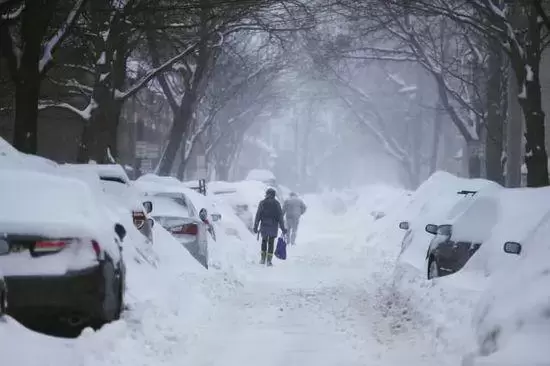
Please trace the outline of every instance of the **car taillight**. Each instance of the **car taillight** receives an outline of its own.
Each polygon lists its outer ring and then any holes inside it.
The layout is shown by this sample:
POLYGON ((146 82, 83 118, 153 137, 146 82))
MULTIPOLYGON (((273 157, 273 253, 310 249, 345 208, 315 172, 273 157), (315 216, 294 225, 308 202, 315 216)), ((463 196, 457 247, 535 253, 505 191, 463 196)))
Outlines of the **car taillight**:
POLYGON ((55 253, 60 251, 64 249, 71 241, 65 240, 48 240, 46 241, 37 241, 34 246, 33 251, 34 253, 38 254, 51 253, 55 253))
POLYGON ((145 224, 146 221, 146 217, 144 213, 139 211, 133 211, 132 215, 134 224, 138 230, 142 228, 145 224))
POLYGON ((171 229, 170 231, 175 234, 198 235, 198 226, 195 224, 183 224, 185 225, 178 226, 171 229))
POLYGON ((92 247, 97 257, 99 258, 101 253, 101 247, 97 241, 93 240, 91 241, 92 247))

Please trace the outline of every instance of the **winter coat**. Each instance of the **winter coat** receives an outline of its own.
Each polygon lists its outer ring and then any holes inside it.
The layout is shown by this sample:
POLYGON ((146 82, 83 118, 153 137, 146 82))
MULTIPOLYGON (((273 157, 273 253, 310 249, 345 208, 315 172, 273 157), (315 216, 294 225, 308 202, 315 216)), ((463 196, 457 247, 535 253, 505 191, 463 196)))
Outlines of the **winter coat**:
POLYGON ((292 197, 285 201, 283 207, 283 214, 286 214, 287 219, 293 220, 297 220, 306 212, 307 208, 305 204, 300 198, 296 197, 292 197))
POLYGON ((254 228, 257 230, 259 225, 262 237, 277 237, 279 226, 284 233, 285 230, 282 209, 280 203, 274 198, 267 197, 260 202, 256 215, 254 228))

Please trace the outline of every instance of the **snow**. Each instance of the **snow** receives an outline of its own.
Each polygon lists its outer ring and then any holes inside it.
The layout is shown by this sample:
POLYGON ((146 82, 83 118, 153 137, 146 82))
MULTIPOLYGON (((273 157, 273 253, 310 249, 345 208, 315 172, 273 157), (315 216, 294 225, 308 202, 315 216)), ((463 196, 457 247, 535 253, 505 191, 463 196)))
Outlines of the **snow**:
MULTIPOLYGON (((96 239, 115 261, 119 256, 115 242, 114 221, 110 221, 105 207, 97 203, 93 194, 86 184, 76 179, 64 178, 51 174, 28 171, 2 169, 0 176, 0 199, 2 206, 0 213, 0 232, 6 234, 35 235, 47 238, 71 238, 96 239)), ((4 274, 30 274, 29 272, 42 274, 63 273, 68 269, 80 269, 97 263, 95 256, 83 262, 73 262, 82 258, 72 250, 66 250, 52 258, 31 259, 28 253, 3 258, 1 263, 4 274), (27 268, 30 260, 33 264, 33 268, 27 268)))
MULTIPOLYGON (((550 188, 530 189, 508 189, 487 181, 458 178, 447 173, 436 172, 414 192, 382 185, 376 185, 303 196, 308 209, 302 220, 296 246, 288 247, 287 261, 276 260, 273 268, 263 268, 258 264, 259 244, 227 204, 211 195, 201 196, 174 179, 147 175, 130 184, 150 192, 182 192, 198 207, 215 204, 224 217, 216 226, 217 240, 209 242, 210 264, 208 271, 201 267, 176 240, 159 225, 154 226, 154 245, 145 245, 136 230, 130 225, 123 253, 128 269, 127 309, 121 319, 95 332, 88 329, 77 339, 52 338, 28 331, 8 316, 0 325, 3 362, 25 366, 52 365, 246 365, 257 360, 268 366, 291 365, 458 365, 465 360, 464 365, 548 365, 550 360, 546 345, 549 336, 548 239, 550 232, 550 188), (482 246, 459 273, 430 281, 426 280, 425 255, 432 236, 424 231, 426 223, 445 223, 455 224, 458 237, 483 240, 482 246), (520 256, 505 254, 502 249, 504 241, 518 241, 524 246, 520 256), (398 223, 404 219, 410 222, 410 231, 398 230, 398 223), (478 191, 474 196, 456 194, 463 190, 478 191), (487 342, 492 334, 497 334, 496 342, 487 342), (25 344, 26 353, 19 350, 19 344, 25 344)), ((26 190, 39 185, 43 188, 53 179, 60 194, 69 186, 87 187, 82 181, 93 181, 84 173, 79 180, 53 175, 19 169, 11 179, 26 190), (18 179, 17 175, 34 175, 38 180, 18 179)), ((254 180, 239 182, 210 182, 209 191, 235 190, 252 207, 263 197, 266 184, 254 180)), ((100 192, 88 188, 98 205, 100 192)), ((54 197, 42 197, 37 189, 33 194, 46 202, 54 197)), ((80 199, 65 204, 82 207, 80 199)), ((34 162, 31 158, 27 169, 32 169, 34 162)), ((25 158, 11 152, 16 159, 25 158)), ((0 215, 8 216, 3 207, 0 215)))
POLYGON ((522 99, 526 99, 527 97, 527 92, 526 85, 524 84, 522 84, 521 92, 518 94, 518 98, 522 99))
POLYGON ((252 169, 248 174, 246 178, 246 180, 252 180, 259 181, 265 183, 270 183, 276 181, 276 177, 275 176, 271 171, 262 169, 252 169))
POLYGON ((97 61, 97 65, 102 65, 106 64, 106 55, 105 51, 102 51, 98 60, 97 61))
POLYGON ((98 175, 102 178, 115 178, 120 179, 124 182, 128 184, 130 180, 126 172, 122 166, 118 164, 88 164, 89 168, 96 171, 98 175))
POLYGON ((57 167, 56 163, 47 159, 38 156, 21 153, 0 137, 0 169, 5 169, 30 170, 46 172, 50 172, 57 167))
POLYGON ((525 67, 526 73, 526 81, 528 82, 532 82, 534 77, 533 71, 530 65, 526 65, 525 67))

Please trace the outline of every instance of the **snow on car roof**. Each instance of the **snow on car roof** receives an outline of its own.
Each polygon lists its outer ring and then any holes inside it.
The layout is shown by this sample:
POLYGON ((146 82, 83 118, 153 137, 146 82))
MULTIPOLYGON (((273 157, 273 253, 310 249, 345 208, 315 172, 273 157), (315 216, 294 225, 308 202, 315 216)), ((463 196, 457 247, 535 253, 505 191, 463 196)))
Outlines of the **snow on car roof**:
POLYGON ((153 204, 153 210, 151 214, 154 217, 191 217, 188 209, 182 205, 177 203, 172 199, 168 197, 158 196, 151 197, 151 201, 153 204))
POLYGON ((264 182, 272 181, 277 180, 275 176, 271 171, 262 169, 252 169, 248 174, 245 180, 254 180, 264 182))
POLYGON ((0 212, 0 232, 7 233, 40 235, 57 237, 86 235, 95 237, 105 220, 92 192, 86 184, 76 179, 62 177, 44 173, 28 171, 4 170, 0 176, 0 201, 2 205, 0 212))
POLYGON ((29 170, 42 171, 47 172, 51 171, 57 167, 57 163, 42 157, 22 153, 16 149, 3 139, 0 136, 0 168, 6 169, 29 170))
MULTIPOLYGON (((166 193, 183 194, 193 205, 198 212, 201 208, 206 208, 211 213, 214 204, 206 197, 189 188, 185 187, 184 184, 178 181, 178 184, 169 183, 163 185, 162 180, 154 179, 153 177, 149 177, 149 179, 142 180, 138 179, 133 183, 142 191, 152 195, 160 193, 166 193)), ((170 178, 169 182, 174 182, 170 178)), ((162 179, 166 177, 158 177, 162 179)))
POLYGON ((177 178, 169 176, 160 176, 153 174, 150 173, 143 175, 136 179, 136 182, 145 182, 161 184, 179 185, 183 184, 177 178))
POLYGON ((117 178, 121 180, 125 183, 129 183, 130 180, 126 172, 122 166, 117 164, 87 164, 90 168, 95 170, 101 178, 117 178))

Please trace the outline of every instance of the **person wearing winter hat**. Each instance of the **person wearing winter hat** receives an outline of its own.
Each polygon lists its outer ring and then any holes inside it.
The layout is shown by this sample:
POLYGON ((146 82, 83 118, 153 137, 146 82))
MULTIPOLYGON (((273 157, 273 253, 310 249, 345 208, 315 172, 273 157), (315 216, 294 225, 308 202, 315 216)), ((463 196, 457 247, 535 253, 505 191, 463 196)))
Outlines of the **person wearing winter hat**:
POLYGON ((262 237, 261 246, 261 258, 260 263, 272 266, 272 261, 274 249, 274 242, 278 235, 279 227, 285 236, 287 232, 284 223, 283 214, 281 206, 279 202, 276 198, 276 191, 270 187, 266 192, 265 198, 259 204, 255 218, 254 229, 254 233, 260 233, 262 237))

